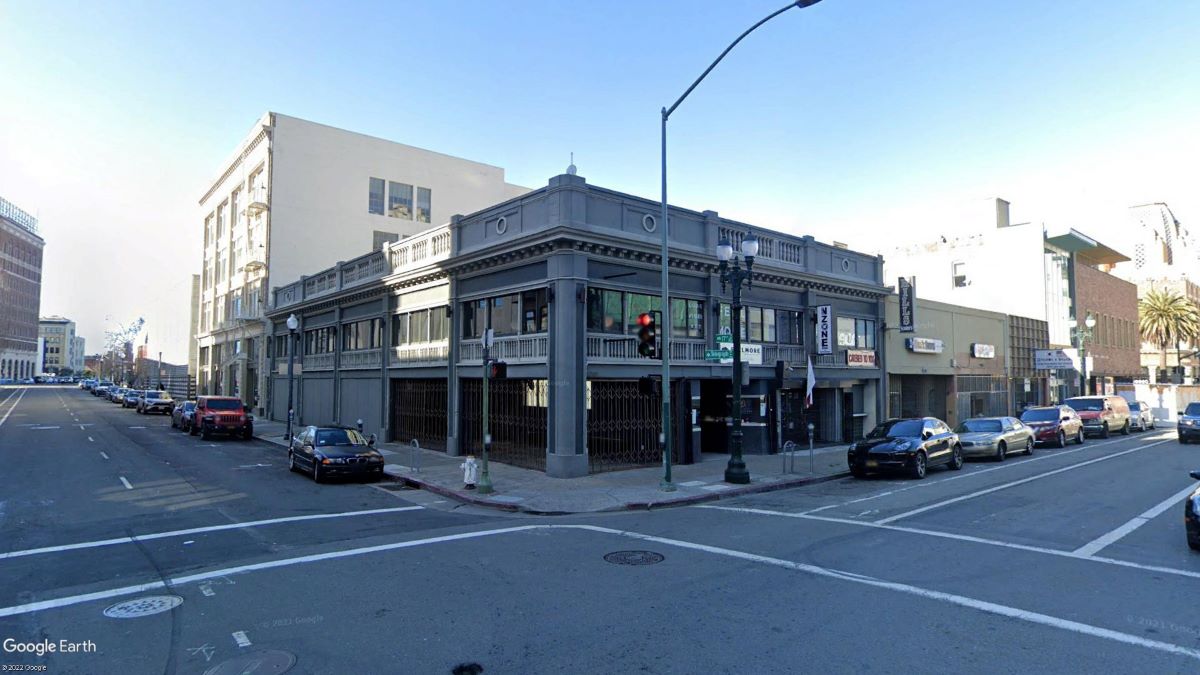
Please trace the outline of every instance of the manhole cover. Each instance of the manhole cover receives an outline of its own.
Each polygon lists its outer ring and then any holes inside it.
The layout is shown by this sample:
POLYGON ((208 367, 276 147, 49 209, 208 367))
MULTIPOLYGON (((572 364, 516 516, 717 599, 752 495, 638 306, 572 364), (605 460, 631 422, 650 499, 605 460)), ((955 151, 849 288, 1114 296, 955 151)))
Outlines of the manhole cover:
POLYGON ((183 601, 183 597, 171 595, 151 596, 126 601, 112 605, 105 609, 103 613, 106 617, 124 619, 152 615, 168 611, 180 605, 183 601))
POLYGON ((650 565, 660 563, 665 559, 663 555, 655 552, 649 551, 634 550, 630 551, 618 551, 607 554, 603 557, 608 563, 623 565, 650 565))
POLYGON ((250 672, 256 675, 275 675, 290 670, 297 660, 295 655, 285 651, 275 650, 265 650, 240 655, 216 665, 204 671, 204 675, 242 675, 250 672))

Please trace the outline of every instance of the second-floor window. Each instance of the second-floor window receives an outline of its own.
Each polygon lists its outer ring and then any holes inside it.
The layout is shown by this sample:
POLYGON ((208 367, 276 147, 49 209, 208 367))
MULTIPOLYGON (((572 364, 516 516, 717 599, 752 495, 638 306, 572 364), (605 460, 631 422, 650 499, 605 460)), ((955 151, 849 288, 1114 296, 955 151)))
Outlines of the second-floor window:
POLYGON ((369 202, 368 207, 369 213, 373 214, 384 215, 384 194, 385 182, 383 179, 371 177, 369 181, 369 202))
POLYGON ((342 337, 342 351, 349 351, 378 348, 383 345, 383 330, 382 319, 376 318, 343 324, 341 329, 342 337))
MULTIPOLYGON (((336 343, 333 326, 318 328, 304 331, 304 349, 303 353, 307 355, 316 354, 332 353, 335 349, 336 343)), ((286 355, 286 341, 288 336, 277 336, 277 352, 286 355)))
POLYGON ((413 185, 388 181, 388 216, 408 220, 413 220, 413 185))
POLYGON ((545 288, 531 290, 462 303, 462 336, 466 339, 481 338, 487 328, 491 328, 496 336, 539 333, 548 330, 548 294, 545 288))
POLYGON ((853 349, 875 349, 875 321, 838 316, 836 323, 838 346, 853 349))
POLYGON ((418 222, 431 223, 431 190, 428 188, 419 188, 417 190, 416 219, 418 222))

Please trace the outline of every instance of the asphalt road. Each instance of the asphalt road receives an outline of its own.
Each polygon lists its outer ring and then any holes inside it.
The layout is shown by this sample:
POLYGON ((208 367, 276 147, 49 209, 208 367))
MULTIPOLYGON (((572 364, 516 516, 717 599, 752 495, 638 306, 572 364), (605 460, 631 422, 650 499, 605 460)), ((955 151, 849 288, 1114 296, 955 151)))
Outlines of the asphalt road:
MULTIPOLYGON (((252 667, 245 662, 277 650, 297 673, 447 673, 458 663, 479 663, 486 673, 1015 672, 1200 673, 1200 559, 1184 543, 1180 502, 1200 461, 1198 446, 1180 446, 1168 431, 1089 442, 998 462, 970 462, 962 472, 936 470, 923 481, 889 477, 849 479, 681 509, 581 517, 540 518, 467 510, 424 493, 354 483, 319 485, 286 470, 280 450, 257 441, 204 441, 170 430, 168 418, 138 416, 72 388, 0 389, 0 457, 4 458, 0 514, 0 640, 93 642, 94 653, 0 654, 0 664, 33 664, 55 673, 175 673, 280 672, 265 661, 252 667), (132 618, 109 618, 103 610, 119 603, 154 596, 178 598, 175 608, 132 618), (611 563, 606 554, 646 550, 659 556, 632 556, 637 565, 611 563)), ((147 599, 133 612, 165 606, 147 599)))

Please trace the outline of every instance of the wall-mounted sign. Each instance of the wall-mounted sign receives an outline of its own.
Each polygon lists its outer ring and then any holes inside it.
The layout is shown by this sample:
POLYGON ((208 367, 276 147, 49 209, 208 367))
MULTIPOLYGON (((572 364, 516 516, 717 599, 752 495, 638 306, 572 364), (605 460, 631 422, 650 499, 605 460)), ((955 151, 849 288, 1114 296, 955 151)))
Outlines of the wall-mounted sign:
POLYGON ((833 342, 832 309, 831 305, 821 305, 816 307, 817 313, 816 334, 817 354, 833 354, 833 342))
POLYGON ((898 285, 899 291, 899 308, 900 324, 899 331, 903 333, 908 333, 915 332, 915 281, 910 281, 906 278, 900 276, 898 285))
POLYGON ((876 354, 874 350, 846 350, 846 365, 849 367, 876 367, 876 354))
POLYGON ((915 337, 905 339, 905 346, 911 351, 916 353, 939 354, 943 352, 944 346, 943 341, 939 339, 915 337))
MULTIPOLYGON (((762 356, 763 350, 761 344, 755 344, 741 343, 741 361, 743 365, 762 365, 762 356)), ((732 345, 730 348, 721 350, 720 363, 724 365, 728 365, 733 363, 733 354, 732 345)))
POLYGON ((987 359, 995 358, 995 346, 993 345, 980 343, 972 343, 972 354, 974 358, 987 359))

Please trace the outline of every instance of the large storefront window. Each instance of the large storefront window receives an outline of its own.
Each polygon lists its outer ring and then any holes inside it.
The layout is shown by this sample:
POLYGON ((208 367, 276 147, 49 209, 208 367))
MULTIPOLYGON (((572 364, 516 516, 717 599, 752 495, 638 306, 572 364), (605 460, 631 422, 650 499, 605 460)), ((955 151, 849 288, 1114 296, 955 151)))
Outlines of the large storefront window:
POLYGON ((448 322, 445 305, 429 309, 424 309, 396 315, 392 319, 392 346, 441 341, 447 338, 448 322))
POLYGON ((486 328, 487 316, 487 300, 476 300, 462 303, 463 318, 462 322, 463 332, 462 337, 466 339, 477 339, 482 337, 486 328))
POLYGON ((534 333, 546 332, 548 328, 548 313, 547 290, 543 288, 531 291, 522 292, 522 307, 523 321, 522 332, 527 334, 534 333))
POLYGON ((376 348, 382 346, 383 340, 383 323, 381 318, 375 318, 342 325, 342 351, 351 351, 376 348))
MULTIPOLYGON (((548 328, 548 293, 546 287, 532 290, 466 302, 462 304, 463 320, 463 339, 481 338, 487 328, 491 328, 496 336, 508 336, 546 332, 548 328)), ((431 314, 431 336, 440 329, 435 325, 438 319, 431 314)))
POLYGON ((690 300, 671 298, 671 320, 672 336, 680 338, 704 338, 704 302, 700 300, 690 300))
POLYGON ((653 312, 661 312, 661 297, 643 294, 625 293, 627 301, 627 310, 625 314, 626 325, 625 332, 629 334, 636 334, 640 328, 637 323, 639 316, 644 313, 653 312))
MULTIPOLYGON (((335 349, 336 344, 334 327, 331 326, 304 331, 304 354, 308 355, 317 354, 332 353, 335 349)), ((283 338, 286 342, 286 336, 278 336, 283 338)))
POLYGON ((518 310, 518 295, 514 294, 491 298, 489 303, 490 307, 490 326, 496 336, 513 335, 518 334, 520 324, 518 310))
MULTIPOLYGON (((802 313, 794 311, 744 305, 742 321, 742 339, 757 343, 802 344, 802 334, 799 323, 802 313)), ((731 332, 731 305, 722 302, 719 313, 719 330, 722 334, 731 332)))
POLYGON ((624 325, 623 318, 623 292, 593 288, 588 288, 588 306, 587 329, 593 332, 622 333, 624 325))
MULTIPOLYGON (((639 329, 637 319, 642 313, 661 312, 661 296, 648 294, 632 293, 603 289, 589 288, 588 295, 587 331, 594 332, 636 335, 639 329)), ((679 338, 704 338, 704 301, 678 298, 671 298, 671 313, 669 317, 660 317, 660 322, 670 324, 673 336, 679 338)))

